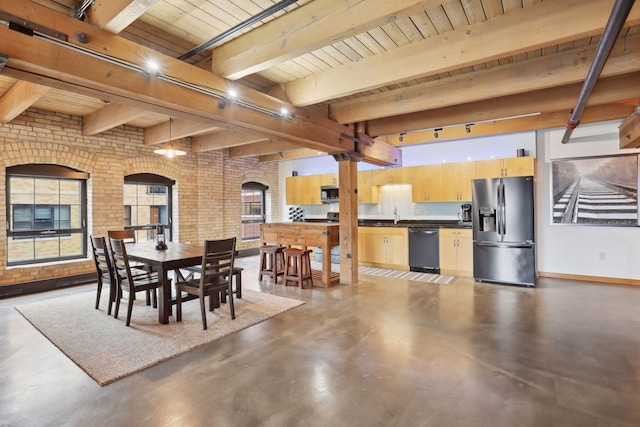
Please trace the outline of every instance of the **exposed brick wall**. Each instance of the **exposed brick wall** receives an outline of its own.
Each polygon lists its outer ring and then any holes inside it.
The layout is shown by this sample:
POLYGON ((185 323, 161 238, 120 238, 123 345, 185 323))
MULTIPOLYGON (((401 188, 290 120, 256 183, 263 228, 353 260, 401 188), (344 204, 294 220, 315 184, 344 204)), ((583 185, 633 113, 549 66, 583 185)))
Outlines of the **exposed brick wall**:
MULTIPOLYGON (((0 187, 3 199, 0 205, 0 218, 6 223, 6 167, 29 163, 46 163, 63 165, 90 173, 88 190, 89 234, 106 235, 107 229, 120 229, 123 225, 123 187, 125 175, 140 173, 154 173, 176 180, 173 195, 174 240, 197 243, 207 238, 238 237, 239 249, 258 246, 258 241, 241 242, 240 195, 242 182, 256 181, 269 186, 267 198, 268 219, 278 218, 279 206, 277 164, 260 163, 254 158, 230 159, 226 150, 195 154, 190 152, 188 140, 174 141, 175 145, 187 151, 189 155, 170 159, 154 154, 153 147, 144 145, 144 129, 123 125, 95 136, 82 136, 82 117, 30 109, 7 125, 0 124, 0 187)), ((0 235, 0 285, 91 272, 95 270, 91 259, 41 266, 6 267, 6 230, 3 226, 0 235)))

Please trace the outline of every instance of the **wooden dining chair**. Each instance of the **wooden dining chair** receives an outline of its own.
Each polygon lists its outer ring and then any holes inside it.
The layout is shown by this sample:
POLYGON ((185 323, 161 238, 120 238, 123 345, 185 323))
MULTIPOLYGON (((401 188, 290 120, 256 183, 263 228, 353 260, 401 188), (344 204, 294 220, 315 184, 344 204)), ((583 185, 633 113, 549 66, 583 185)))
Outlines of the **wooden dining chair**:
MULTIPOLYGON (((115 274, 118 283, 116 297, 116 303, 114 317, 118 318, 119 307, 124 291, 128 291, 128 306, 126 322, 126 326, 130 326, 130 322, 135 294, 142 291, 148 292, 152 292, 153 307, 157 309, 157 289, 160 285, 158 274, 149 272, 145 270, 132 268, 129 262, 125 245, 123 240, 110 238, 111 251, 115 274)), ((147 305, 150 305, 149 299, 147 297, 147 305)))
MULTIPOLYGON (((123 229, 121 230, 108 230, 107 233, 109 239, 113 238, 114 239, 122 240, 126 244, 133 244, 137 243, 137 239, 135 230, 131 229, 123 229)), ((130 265, 133 269, 140 270, 144 270, 148 272, 153 272, 153 267, 137 261, 130 261, 130 265)), ((146 292, 146 302, 148 306, 150 302, 150 292, 146 292)))
POLYGON ((221 291, 227 294, 231 315, 231 319, 235 319, 233 296, 233 278, 236 237, 218 240, 205 240, 199 279, 176 281, 176 321, 182 321, 182 292, 196 296, 200 302, 203 330, 207 329, 205 305, 205 296, 209 296, 209 311, 213 311, 215 306, 219 304, 219 296, 221 291))
POLYGON ((107 284, 109 287, 109 293, 108 314, 111 316, 112 306, 116 296, 117 281, 111 260, 111 256, 104 237, 91 236, 91 242, 97 277, 97 294, 96 298, 95 309, 98 309, 102 290, 103 284, 107 284))

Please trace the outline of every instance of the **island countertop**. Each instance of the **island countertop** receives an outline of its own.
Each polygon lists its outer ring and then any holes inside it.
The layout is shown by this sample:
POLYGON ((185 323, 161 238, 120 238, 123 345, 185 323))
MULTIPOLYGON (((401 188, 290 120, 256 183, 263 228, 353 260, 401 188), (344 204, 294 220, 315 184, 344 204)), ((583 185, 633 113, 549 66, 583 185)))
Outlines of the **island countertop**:
POLYGON ((339 245, 339 224, 334 222, 315 222, 311 223, 301 222, 284 222, 280 223, 269 223, 261 224, 261 244, 270 244, 277 243, 285 246, 290 245, 308 247, 319 247, 323 249, 322 266, 322 277, 321 281, 314 280, 314 285, 325 286, 331 286, 339 283, 339 278, 332 278, 331 274, 330 253, 331 247, 339 245))

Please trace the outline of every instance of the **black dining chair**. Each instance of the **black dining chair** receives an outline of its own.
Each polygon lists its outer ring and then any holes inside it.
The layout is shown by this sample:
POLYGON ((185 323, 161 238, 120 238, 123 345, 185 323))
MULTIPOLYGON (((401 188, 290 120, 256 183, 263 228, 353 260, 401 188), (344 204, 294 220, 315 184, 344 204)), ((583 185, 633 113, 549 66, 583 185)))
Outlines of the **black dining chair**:
POLYGON ((105 284, 109 286, 109 295, 108 314, 111 315, 113 302, 115 301, 116 293, 117 283, 108 248, 104 237, 91 236, 91 242, 97 277, 97 294, 96 298, 95 309, 98 309, 103 285, 105 284))
POLYGON ((205 296, 209 296, 209 311, 213 311, 215 306, 219 304, 221 292, 225 293, 228 299, 231 315, 231 319, 235 319, 232 282, 233 278, 236 237, 218 240, 205 240, 199 279, 181 280, 176 281, 176 321, 182 321, 182 292, 195 296, 199 299, 202 319, 203 329, 207 329, 205 305, 205 296))
MULTIPOLYGON (((128 291, 128 306, 126 322, 127 327, 130 323, 135 293, 143 291, 152 293, 153 307, 157 309, 157 288, 161 285, 157 273, 152 273, 146 270, 131 267, 128 258, 125 245, 123 240, 110 238, 110 243, 113 263, 117 281, 118 283, 116 297, 116 305, 113 317, 118 318, 119 307, 124 291, 128 291)), ((147 297, 147 305, 151 305, 150 304, 147 297)))

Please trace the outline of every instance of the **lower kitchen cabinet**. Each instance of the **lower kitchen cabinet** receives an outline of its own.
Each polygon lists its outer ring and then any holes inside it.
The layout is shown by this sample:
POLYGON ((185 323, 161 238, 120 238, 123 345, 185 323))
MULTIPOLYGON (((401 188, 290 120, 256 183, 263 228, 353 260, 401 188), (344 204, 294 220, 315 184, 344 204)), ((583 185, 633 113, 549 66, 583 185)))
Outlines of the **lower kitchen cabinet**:
POLYGON ((473 277, 473 254, 472 229, 457 229, 441 228, 439 235, 440 261, 440 269, 442 274, 455 275, 465 277, 473 277))
POLYGON ((408 228, 400 227, 359 227, 358 232, 358 253, 359 263, 370 266, 407 270, 409 269, 408 252, 408 228))

